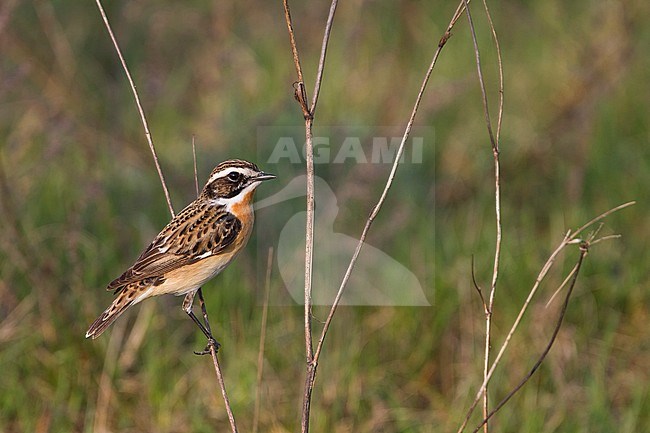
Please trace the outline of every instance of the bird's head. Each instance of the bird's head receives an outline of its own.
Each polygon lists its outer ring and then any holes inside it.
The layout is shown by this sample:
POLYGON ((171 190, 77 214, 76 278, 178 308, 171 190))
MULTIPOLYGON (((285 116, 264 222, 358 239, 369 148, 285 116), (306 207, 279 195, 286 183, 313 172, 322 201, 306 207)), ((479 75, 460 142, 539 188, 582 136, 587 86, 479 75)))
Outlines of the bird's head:
POLYGON ((245 160, 231 159, 223 162, 217 165, 211 173, 209 178, 203 190, 202 194, 213 200, 226 199, 232 199, 241 196, 245 196, 254 191, 257 186, 263 181, 273 179, 277 176, 262 171, 254 164, 245 160))

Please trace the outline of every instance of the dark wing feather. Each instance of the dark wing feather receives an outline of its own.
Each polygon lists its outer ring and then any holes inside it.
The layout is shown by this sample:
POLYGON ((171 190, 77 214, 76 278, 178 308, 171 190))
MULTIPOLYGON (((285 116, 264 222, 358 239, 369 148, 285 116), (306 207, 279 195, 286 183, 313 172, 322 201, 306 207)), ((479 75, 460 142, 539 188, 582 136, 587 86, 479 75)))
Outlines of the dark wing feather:
POLYGON ((108 285, 107 290, 116 290, 127 284, 150 277, 155 285, 156 279, 171 271, 221 252, 227 249, 233 242, 242 228, 242 222, 223 208, 211 209, 206 204, 199 207, 190 205, 168 224, 137 259, 133 266, 108 285))

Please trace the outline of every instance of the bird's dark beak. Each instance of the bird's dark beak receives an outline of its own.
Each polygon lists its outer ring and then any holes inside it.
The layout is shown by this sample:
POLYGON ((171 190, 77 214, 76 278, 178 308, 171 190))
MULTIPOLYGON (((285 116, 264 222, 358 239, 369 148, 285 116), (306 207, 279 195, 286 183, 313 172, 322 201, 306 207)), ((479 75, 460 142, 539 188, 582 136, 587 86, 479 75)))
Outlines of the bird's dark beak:
POLYGON ((262 172, 261 172, 255 177, 255 181, 262 181, 271 180, 276 178, 277 177, 273 174, 262 172))

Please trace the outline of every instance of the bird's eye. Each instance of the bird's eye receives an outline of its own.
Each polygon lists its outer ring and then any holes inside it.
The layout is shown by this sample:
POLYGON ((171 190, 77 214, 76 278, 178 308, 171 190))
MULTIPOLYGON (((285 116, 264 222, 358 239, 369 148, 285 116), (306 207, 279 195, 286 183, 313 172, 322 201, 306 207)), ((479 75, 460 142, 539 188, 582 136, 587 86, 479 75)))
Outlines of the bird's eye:
POLYGON ((230 181, 235 182, 239 181, 241 177, 241 173, 237 172, 230 172, 227 177, 230 181))

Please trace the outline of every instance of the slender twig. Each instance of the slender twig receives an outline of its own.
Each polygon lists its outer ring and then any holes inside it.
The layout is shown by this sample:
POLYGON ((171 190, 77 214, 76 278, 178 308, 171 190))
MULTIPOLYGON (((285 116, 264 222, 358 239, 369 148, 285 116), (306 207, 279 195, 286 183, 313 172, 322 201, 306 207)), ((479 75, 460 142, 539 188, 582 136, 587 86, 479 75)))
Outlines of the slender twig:
POLYGON ((311 324, 312 310, 312 285, 313 251, 314 241, 313 237, 314 229, 314 166, 313 155, 312 126, 313 118, 309 117, 305 119, 306 141, 306 161, 307 183, 307 205, 306 220, 305 265, 304 308, 304 322, 306 357, 306 371, 304 387, 302 416, 301 417, 301 433, 307 433, 309 430, 309 425, 311 402, 311 398, 317 365, 314 361, 311 324))
MULTIPOLYGON (((498 278, 502 239, 501 202, 500 183, 500 160, 499 137, 501 125, 503 105, 503 75, 500 51, 498 40, 489 12, 486 0, 483 3, 497 51, 500 81, 499 85, 500 95, 497 132, 496 137, 493 133, 486 87, 482 71, 479 48, 474 24, 468 2, 464 0, 465 10, 474 47, 475 60, 482 98, 486 126, 492 147, 494 166, 496 235, 493 270, 488 303, 485 309, 485 319, 486 323, 485 334, 483 376, 487 377, 489 365, 491 342, 492 317, 494 309, 494 303, 498 278)), ((488 392, 483 392, 483 416, 487 419, 489 408, 488 392)), ((487 421, 484 425, 484 432, 488 433, 488 424, 487 421)))
POLYGON ((586 241, 580 245, 580 254, 577 263, 567 277, 567 280, 571 278, 571 283, 568 290, 561 310, 555 326, 549 341, 541 354, 529 372, 496 406, 492 411, 485 415, 482 421, 472 432, 477 433, 480 428, 486 425, 489 419, 493 416, 521 389, 539 368, 552 348, 560 329, 567 311, 570 298, 576 283, 584 259, 588 253, 589 245, 586 241))
POLYGON ((202 291, 202 288, 199 288, 196 293, 199 299, 200 307, 205 324, 201 324, 200 320, 190 313, 190 316, 209 339, 207 351, 199 352, 193 352, 198 355, 210 354, 213 361, 215 371, 222 395, 232 432, 237 433, 237 429, 235 420, 227 394, 222 372, 218 358, 218 350, 219 346, 212 337, 212 333, 206 306, 202 291))
POLYGON ((315 112, 320 90, 324 69, 328 44, 334 17, 337 8, 338 0, 332 0, 321 46, 321 51, 315 84, 311 103, 310 112, 313 116, 315 112))
POLYGON ((444 46, 451 36, 451 31, 458 18, 459 11, 462 7, 462 2, 452 18, 445 32, 441 38, 435 50, 430 64, 426 72, 422 82, 394 160, 388 177, 381 195, 367 219, 352 257, 349 263, 327 317, 324 323, 314 356, 314 362, 317 363, 322 351, 323 344, 332 320, 341 299, 365 241, 368 232, 374 220, 381 209, 394 180, 399 162, 404 151, 406 143, 411 130, 430 77, 444 46))
POLYGON ((574 232, 570 239, 574 241, 578 239, 577 237, 580 233, 588 228, 594 224, 599 222, 613 213, 617 212, 632 205, 636 204, 636 201, 630 201, 615 207, 603 213, 586 223, 574 232))
POLYGON ((201 329, 206 336, 209 336, 208 347, 208 352, 193 352, 198 355, 203 355, 209 353, 212 359, 223 400, 231 428, 232 433, 237 433, 237 428, 233 412, 229 400, 225 386, 223 375, 218 358, 218 344, 211 338, 212 334, 211 328, 205 302, 202 291, 202 288, 198 288, 197 293, 200 303, 200 307, 204 321, 204 325, 193 315, 189 315, 201 329))
POLYGON ((586 240, 579 240, 580 255, 576 264, 556 291, 553 296, 555 296, 569 281, 571 281, 559 316, 550 339, 542 353, 529 372, 514 389, 509 392, 472 432, 475 433, 493 416, 507 403, 514 394, 520 390, 539 368, 549 352, 558 334, 567 310, 570 297, 575 286, 580 269, 584 259, 592 246, 602 241, 620 238, 620 235, 610 235, 595 239, 596 236, 603 225, 602 222, 600 226, 593 234, 590 234, 586 240))
POLYGON ((499 101, 497 122, 496 135, 497 151, 500 143, 500 135, 503 117, 504 95, 504 77, 503 70, 502 55, 499 41, 493 21, 487 4, 487 0, 483 0, 484 9, 495 47, 497 57, 497 61, 499 77, 499 101))
MULTIPOLYGON (((237 429, 234 417, 227 394, 223 377, 218 358, 217 348, 214 345, 210 344, 210 352, 217 377, 220 387, 226 410, 229 420, 232 432, 236 433, 237 429)), ((198 290, 199 299, 206 329, 211 335, 211 328, 201 287, 198 290)), ((194 176, 196 193, 198 198, 199 193, 199 189, 197 163, 195 143, 195 137, 193 134, 192 139, 193 165, 194 169, 194 176)))
MULTIPOLYGON (((173 219, 175 214, 169 193, 151 136, 145 114, 137 90, 112 29, 100 0, 96 0, 96 3, 113 44, 121 63, 126 76, 128 80, 139 112, 146 136, 163 189, 170 213, 173 219)), ((217 348, 212 344, 210 344, 210 351, 227 412, 231 427, 233 433, 237 432, 235 421, 226 391, 222 373, 217 356, 217 348)), ((198 195, 198 184, 196 168, 196 159, 193 140, 193 149, 195 173, 195 179, 198 195)), ((208 330, 210 329, 207 314, 204 309, 205 324, 208 330)), ((203 302, 201 290, 199 287, 198 293, 201 300, 203 302)))
POLYGON ((288 0, 283 0, 285 18, 298 80, 295 96, 301 107, 305 121, 305 132, 306 140, 305 147, 307 184, 306 203, 305 269, 304 276, 305 280, 304 291, 304 324, 306 371, 304 387, 303 404, 301 415, 301 432, 306 433, 309 429, 309 418, 311 403, 311 391, 313 387, 313 347, 312 343, 311 314, 312 271, 313 261, 314 203, 314 172, 312 131, 313 117, 309 111, 298 50, 296 44, 288 0))
POLYGON ((305 135, 306 141, 305 148, 307 181, 306 208, 305 267, 304 308, 304 325, 306 358, 307 366, 304 387, 303 404, 301 422, 301 432, 306 433, 309 429, 311 398, 317 365, 314 359, 311 318, 312 302, 313 238, 314 226, 314 177, 313 138, 312 127, 324 70, 327 48, 337 4, 337 0, 332 1, 329 14, 324 33, 311 108, 307 104, 308 98, 305 88, 299 53, 296 43, 295 36, 288 0, 283 0, 285 18, 298 80, 294 95, 301 107, 305 121, 305 135))
POLYGON ((510 341, 529 306, 540 285, 558 256, 569 243, 571 231, 568 231, 562 241, 558 246, 551 254, 543 266, 537 277, 533 286, 528 295, 502 345, 488 373, 484 378, 483 382, 472 404, 468 410, 465 418, 458 430, 458 433, 461 433, 465 428, 473 411, 486 389, 489 381, 496 367, 499 363, 508 346, 510 341))
POLYGON ((197 198, 199 195, 199 185, 198 178, 197 161, 196 152, 195 139, 195 135, 192 135, 192 147, 193 163, 194 175, 195 187, 197 198))
POLYGON ((305 338, 307 359, 309 363, 312 357, 311 338, 311 328, 310 324, 311 312, 308 307, 311 305, 311 282, 312 272, 311 272, 313 253, 313 220, 314 200, 313 191, 314 187, 313 180, 313 143, 311 139, 311 118, 308 107, 306 105, 306 94, 299 54, 297 49, 288 0, 283 0, 286 24, 288 30, 295 68, 298 78, 298 85, 300 86, 296 91, 297 99, 301 106, 305 115, 306 125, 307 194, 307 212, 306 235, 305 258, 305 298, 304 302, 305 306, 305 338))
POLYGON ((120 60, 122 67, 129 82, 141 119, 148 144, 154 160, 155 166, 161 182, 169 210, 173 218, 175 215, 170 196, 163 174, 157 155, 149 129, 144 110, 142 105, 135 85, 121 51, 118 43, 110 25, 106 14, 100 0, 96 0, 96 3, 101 15, 106 28, 112 41, 117 54, 120 60))
POLYGON ((539 272, 532 287, 517 316, 498 352, 487 374, 466 414, 465 418, 457 431, 459 433, 463 431, 468 423, 472 413, 486 389, 487 384, 491 378, 500 362, 511 340, 540 285, 548 273, 560 253, 569 245, 582 242, 578 237, 584 230, 615 212, 619 211, 636 203, 632 201, 615 207, 601 214, 582 226, 574 232, 568 231, 561 242, 551 254, 539 272))
POLYGON ((467 17, 474 48, 475 57, 478 77, 479 79, 486 125, 492 146, 495 152, 498 152, 498 145, 492 130, 491 120, 489 112, 489 107, 486 88, 481 65, 480 54, 474 24, 467 0, 463 0, 465 7, 465 13, 467 17))
POLYGON ((233 433, 237 433, 237 428, 234 416, 231 407, 227 394, 223 377, 217 354, 217 349, 215 345, 211 344, 210 343, 209 348, 218 381, 224 401, 227 414, 229 421, 230 426, 233 433))
POLYGON ((253 433, 257 433, 259 425, 260 409, 261 405, 262 381, 264 358, 264 354, 267 326, 267 321, 269 302, 271 273, 273 261, 273 247, 270 247, 268 251, 266 276, 265 281, 265 291, 261 323, 261 329, 259 346, 257 364, 256 393, 253 421, 253 433))
POLYGON ((577 264, 569 273, 565 279, 558 287, 550 298, 545 305, 545 308, 548 308, 555 298, 562 290, 571 279, 573 275, 573 274, 576 270, 577 266, 577 264))
MULTIPOLYGON (((217 348, 210 344, 210 352, 222 395, 229 420, 232 432, 236 433, 237 429, 234 417, 227 394, 223 377, 218 358, 217 348)), ((211 335, 211 328, 202 292, 202 287, 197 290, 206 329, 211 335)), ((196 193, 198 198, 199 193, 199 189, 197 163, 195 143, 195 137, 193 134, 192 139, 193 165, 194 169, 194 176, 196 193)))
POLYGON ((474 255, 472 255, 471 258, 471 271, 472 281, 473 285, 479 296, 486 315, 488 314, 488 306, 483 294, 481 287, 478 284, 475 277, 474 260, 474 255))
POLYGON ((299 54, 295 38, 295 33, 293 27, 293 22, 291 16, 288 0, 283 0, 285 19, 290 40, 290 47, 291 45, 293 59, 298 81, 296 82, 297 88, 295 88, 295 96, 301 107, 305 119, 311 118, 312 115, 307 104, 307 96, 299 54))

